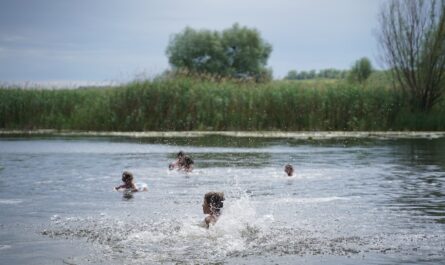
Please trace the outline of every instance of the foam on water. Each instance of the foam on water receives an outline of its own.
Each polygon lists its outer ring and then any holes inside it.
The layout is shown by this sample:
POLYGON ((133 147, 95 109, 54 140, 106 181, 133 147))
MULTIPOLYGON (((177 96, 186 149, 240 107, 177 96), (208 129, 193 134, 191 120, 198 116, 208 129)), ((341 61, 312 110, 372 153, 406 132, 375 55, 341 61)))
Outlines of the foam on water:
POLYGON ((308 198, 290 197, 284 198, 274 199, 274 203, 296 203, 303 204, 318 203, 322 203, 335 201, 342 200, 347 200, 345 201, 351 200, 351 198, 343 197, 338 197, 334 196, 332 197, 320 197, 308 198))
POLYGON ((75 131, 43 130, 24 131, 14 130, 7 131, 5 130, 0 131, 0 135, 12 135, 17 134, 34 135, 38 135, 42 134, 46 135, 67 136, 122 136, 135 138, 162 137, 168 138, 183 137, 191 138, 195 137, 212 136, 217 135, 221 136, 238 137, 271 138, 315 139, 361 138, 388 139, 409 139, 413 138, 434 139, 445 137, 445 132, 439 131, 426 131, 422 132, 412 131, 389 131, 385 132, 365 131, 325 131, 291 132, 281 132, 261 131, 257 132, 239 131, 183 131, 177 132, 173 131, 163 132, 97 132, 87 131, 83 132, 75 131))
MULTIPOLYGON (((93 262, 106 262, 110 260, 126 262, 131 260, 131 264, 158 263, 175 263, 179 261, 185 263, 204 263, 221 262, 231 258, 251 256, 276 255, 333 255, 346 256, 369 253, 390 254, 411 254, 413 250, 432 259, 445 258, 445 236, 443 232, 435 235, 419 233, 377 233, 366 235, 339 236, 334 234, 326 234, 316 230, 312 230, 299 224, 277 222, 272 214, 258 215, 255 203, 247 196, 243 194, 239 198, 226 201, 223 213, 216 224, 207 229, 202 226, 204 216, 186 216, 156 219, 126 218, 120 219, 112 218, 104 214, 98 216, 82 218, 78 217, 52 217, 47 228, 43 230, 42 234, 50 237, 75 238, 85 239, 98 250, 102 251, 103 255, 87 258, 93 262)), ((338 200, 345 198, 329 197, 331 198, 313 198, 309 200, 301 200, 300 203, 315 203, 338 200)))

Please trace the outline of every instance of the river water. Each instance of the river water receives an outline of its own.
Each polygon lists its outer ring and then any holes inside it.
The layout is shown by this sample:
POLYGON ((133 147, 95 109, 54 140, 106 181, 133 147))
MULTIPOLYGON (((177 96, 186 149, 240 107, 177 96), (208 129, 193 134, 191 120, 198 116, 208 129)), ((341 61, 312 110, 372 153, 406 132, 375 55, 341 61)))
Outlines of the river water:
POLYGON ((431 139, 351 139, 307 140, 211 136, 184 138, 66 137, 9 137, 0 137, 0 264, 274 264, 445 264, 445 138, 431 139), (209 191, 221 191, 225 193, 223 213, 216 224, 207 229, 200 226, 205 216, 202 212, 203 195, 209 191), (121 183, 120 176, 125 169, 134 173, 136 183, 146 184, 149 191, 136 193, 130 196, 112 189, 121 183), (189 154, 196 163, 192 173, 168 171, 168 166, 180 149, 189 154), (292 164, 297 172, 293 177, 286 177, 283 170, 286 163, 292 164))

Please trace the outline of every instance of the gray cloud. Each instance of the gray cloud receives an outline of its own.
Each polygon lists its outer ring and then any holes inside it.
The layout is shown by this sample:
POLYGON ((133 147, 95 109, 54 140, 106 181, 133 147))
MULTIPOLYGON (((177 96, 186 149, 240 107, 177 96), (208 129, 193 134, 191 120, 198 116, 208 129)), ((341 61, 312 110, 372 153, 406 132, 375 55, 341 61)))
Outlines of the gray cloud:
POLYGON ((340 68, 349 68, 352 62, 362 56, 367 56, 372 59, 377 47, 376 42, 372 35, 372 29, 376 27, 376 13, 382 0, 314 0, 310 1, 296 0, 257 1, 249 0, 240 1, 232 0, 175 0, 153 1, 138 0, 126 1, 112 0, 78 1, 44 0, 35 1, 17 0, 1 0, 0 5, 0 81, 23 80, 55 80, 59 79, 88 80, 106 80, 122 78, 131 78, 142 71, 147 71, 152 75, 163 72, 168 66, 165 50, 170 36, 187 26, 219 30, 229 27, 235 22, 258 29, 264 38, 273 45, 273 51, 269 63, 277 77, 283 77, 290 69, 305 70, 333 67, 340 68))

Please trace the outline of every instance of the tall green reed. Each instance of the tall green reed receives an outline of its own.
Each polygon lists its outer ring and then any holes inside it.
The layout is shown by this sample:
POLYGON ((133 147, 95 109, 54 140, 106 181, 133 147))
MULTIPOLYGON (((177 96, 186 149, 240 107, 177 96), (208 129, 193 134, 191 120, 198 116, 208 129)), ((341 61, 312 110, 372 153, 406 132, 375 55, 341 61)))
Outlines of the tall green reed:
POLYGON ((45 128, 73 130, 126 131, 215 130, 278 130, 287 131, 332 130, 445 130, 445 110, 443 102, 429 113, 412 113, 406 105, 406 100, 402 94, 385 86, 369 83, 362 85, 348 83, 344 81, 326 82, 276 81, 260 84, 252 82, 240 82, 233 80, 202 78, 179 76, 179 77, 140 82, 134 82, 117 87, 103 88, 47 90, 0 89, 0 129, 41 129, 45 128))

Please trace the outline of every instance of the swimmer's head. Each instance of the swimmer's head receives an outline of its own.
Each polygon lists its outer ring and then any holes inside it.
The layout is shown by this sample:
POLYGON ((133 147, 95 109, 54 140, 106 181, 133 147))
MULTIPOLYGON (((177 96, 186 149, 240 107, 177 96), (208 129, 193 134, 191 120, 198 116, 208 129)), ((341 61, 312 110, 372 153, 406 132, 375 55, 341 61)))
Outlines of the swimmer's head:
POLYGON ((292 165, 288 164, 287 164, 284 169, 284 170, 288 176, 292 176, 294 171, 294 169, 292 165))
POLYGON ((184 166, 186 167, 190 167, 193 163, 194 165, 194 162, 189 156, 185 156, 184 159, 184 166))
POLYGON ((178 158, 183 158, 185 155, 186 154, 182 151, 179 151, 177 154, 177 158, 180 159, 178 158))
POLYGON ((203 210, 204 214, 212 214, 219 215, 221 210, 223 207, 223 201, 225 200, 223 192, 207 192, 204 197, 203 210))
POLYGON ((132 173, 128 171, 124 171, 122 174, 122 181, 126 183, 129 182, 133 181, 133 175, 132 173))

